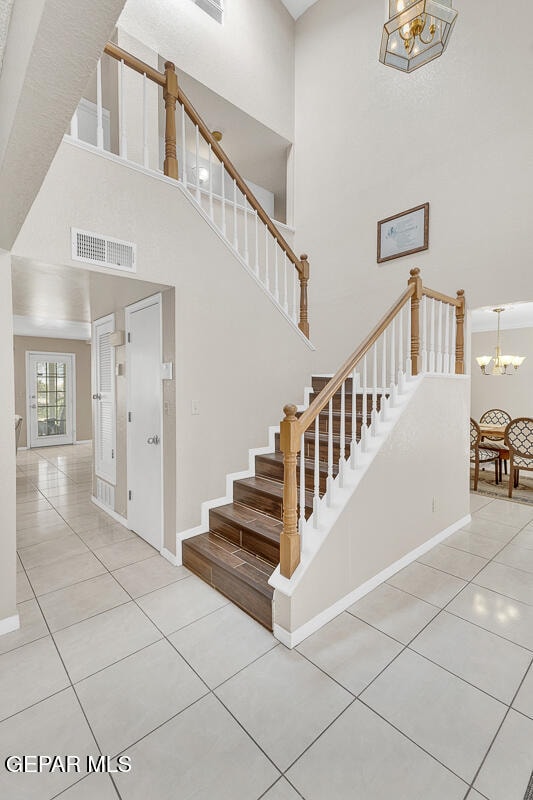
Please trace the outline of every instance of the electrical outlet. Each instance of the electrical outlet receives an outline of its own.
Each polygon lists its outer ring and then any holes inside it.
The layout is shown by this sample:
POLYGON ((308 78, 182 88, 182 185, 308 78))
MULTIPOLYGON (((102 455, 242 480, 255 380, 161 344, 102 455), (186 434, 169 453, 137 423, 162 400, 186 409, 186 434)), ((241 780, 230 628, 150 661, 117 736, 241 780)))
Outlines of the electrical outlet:
POLYGON ((194 400, 192 401, 191 402, 191 414, 194 415, 199 415, 200 413, 200 409, 199 402, 198 400, 194 400))
POLYGON ((432 511, 433 513, 437 512, 438 508, 438 506, 437 497, 433 497, 432 500, 432 511))

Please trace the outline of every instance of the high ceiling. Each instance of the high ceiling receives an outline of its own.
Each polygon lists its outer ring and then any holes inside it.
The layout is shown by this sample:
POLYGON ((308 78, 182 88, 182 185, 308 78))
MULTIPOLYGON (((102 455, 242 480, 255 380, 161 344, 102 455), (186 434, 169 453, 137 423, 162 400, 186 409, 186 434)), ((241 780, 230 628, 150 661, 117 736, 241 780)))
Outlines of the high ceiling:
MULTIPOLYGON (((501 315, 501 329, 511 329, 533 327, 533 302, 520 302, 512 304, 503 304, 499 307, 506 309, 501 315)), ((472 332, 495 331, 497 327, 497 316, 492 309, 498 306, 491 306, 474 309, 471 314, 471 326, 472 332)))
POLYGON ((306 10, 316 2, 316 0, 281 0, 293 17, 295 19, 302 15, 306 10))

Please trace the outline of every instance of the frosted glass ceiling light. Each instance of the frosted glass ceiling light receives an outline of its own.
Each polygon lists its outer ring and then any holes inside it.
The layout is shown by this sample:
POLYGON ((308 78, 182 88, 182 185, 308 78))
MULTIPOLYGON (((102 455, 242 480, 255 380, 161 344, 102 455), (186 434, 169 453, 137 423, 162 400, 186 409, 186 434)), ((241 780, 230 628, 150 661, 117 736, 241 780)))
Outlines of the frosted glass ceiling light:
POLYGON ((506 367, 513 366, 515 371, 521 366, 526 357, 511 355, 502 355, 500 340, 500 314, 507 309, 503 307, 491 309, 498 314, 497 339, 497 344, 495 348, 494 364, 490 373, 486 371, 486 369, 493 357, 489 356, 480 356, 475 359, 480 367, 483 374, 500 375, 509 374, 506 367))
POLYGON ((409 73, 441 55, 447 46, 458 12, 451 7, 451 0, 399 0, 389 0, 389 20, 384 24, 379 60, 384 64, 409 73))

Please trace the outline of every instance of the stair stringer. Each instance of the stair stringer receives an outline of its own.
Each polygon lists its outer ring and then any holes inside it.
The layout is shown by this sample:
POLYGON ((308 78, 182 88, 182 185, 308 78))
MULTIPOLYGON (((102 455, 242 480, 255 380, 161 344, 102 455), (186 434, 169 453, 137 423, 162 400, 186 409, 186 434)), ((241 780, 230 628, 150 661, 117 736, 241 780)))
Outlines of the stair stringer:
MULTIPOLYGON (((234 482, 240 480, 251 477, 255 475, 255 456, 260 455, 275 453, 275 436, 280 432, 279 424, 275 426, 269 426, 268 433, 268 442, 266 446, 248 449, 248 469, 226 474, 226 495, 205 501, 201 505, 201 521, 199 525, 176 533, 176 556, 173 562, 177 565, 182 565, 183 561, 182 550, 183 541, 209 531, 209 511, 213 509, 233 502, 233 490, 234 482)), ((304 390, 304 402, 297 406, 298 411, 305 411, 309 406, 309 399, 314 390, 312 386, 306 386, 304 390)))
MULTIPOLYGON (((387 421, 380 420, 377 437, 368 437, 367 453, 362 453, 359 443, 356 469, 345 469, 344 488, 339 488, 339 477, 334 479, 334 503, 328 509, 323 498, 320 504, 320 523, 317 530, 313 526, 313 517, 309 518, 303 526, 300 564, 290 579, 281 576, 279 565, 268 582, 274 588, 273 613, 273 634, 288 647, 294 647, 378 585, 464 525, 469 521, 468 445, 469 379, 464 376, 425 375, 407 380, 395 406, 387 409, 387 421), (399 483, 413 479, 412 493, 406 489, 404 507, 395 511, 387 507, 387 486, 383 486, 383 507, 369 514, 365 506, 365 492, 370 488, 376 493, 375 481, 377 473, 383 471, 383 464, 398 458, 398 443, 403 443, 409 456, 409 435, 415 442, 417 434, 412 422, 421 415, 431 422, 435 417, 435 441, 454 444, 454 489, 459 499, 448 506, 448 497, 439 514, 431 514, 431 498, 423 497, 425 520, 421 528, 417 514, 413 514, 414 527, 418 526, 416 536, 404 536, 405 520, 409 521, 409 509, 423 500, 417 495, 416 472, 421 473, 431 465, 406 463, 399 483), (367 551, 376 550, 375 541, 382 550, 379 558, 367 558, 367 551), (371 530, 361 531, 357 524, 362 518, 371 530), (443 432, 439 421, 448 419, 448 428, 443 432), (382 520, 388 513, 390 519, 384 531, 382 520), (394 539, 395 530, 405 539, 394 539), (362 567, 358 568, 359 551, 362 567), (361 507, 366 512, 360 517, 361 507)), ((431 450, 425 454, 429 462, 431 450)))

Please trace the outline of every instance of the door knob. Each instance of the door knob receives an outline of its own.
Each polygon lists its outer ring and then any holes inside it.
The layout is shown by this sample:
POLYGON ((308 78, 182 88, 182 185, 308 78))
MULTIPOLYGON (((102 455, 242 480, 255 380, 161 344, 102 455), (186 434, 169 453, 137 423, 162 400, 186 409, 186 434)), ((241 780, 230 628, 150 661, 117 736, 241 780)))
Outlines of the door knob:
POLYGON ((36 404, 32 404, 31 407, 32 408, 34 409, 37 408, 36 404))
POLYGON ((155 435, 148 438, 147 440, 147 444, 154 445, 158 445, 160 441, 159 435, 155 434, 155 435))
POLYGON ((96 400, 100 400, 102 399, 102 395, 99 393, 97 393, 92 395, 92 399, 96 400))

